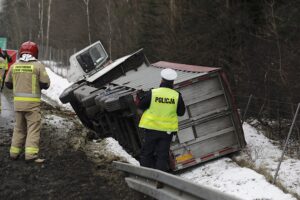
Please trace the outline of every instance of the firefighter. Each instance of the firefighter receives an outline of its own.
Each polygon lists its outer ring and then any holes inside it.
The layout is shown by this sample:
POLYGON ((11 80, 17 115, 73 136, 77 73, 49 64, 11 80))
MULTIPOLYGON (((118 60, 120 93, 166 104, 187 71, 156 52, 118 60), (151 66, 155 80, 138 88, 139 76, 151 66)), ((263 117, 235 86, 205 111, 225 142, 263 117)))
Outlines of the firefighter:
POLYGON ((3 72, 2 75, 2 77, 1 75, 3 81, 1 85, 1 90, 3 89, 5 76, 8 69, 8 64, 12 62, 12 58, 11 57, 7 52, 6 50, 2 50, 0 47, 0 58, 2 58, 1 60, 3 59, 4 60, 3 64, 0 65, 0 69, 3 69, 4 74, 3 72))
POLYGON ((13 90, 14 99, 15 123, 10 151, 10 157, 14 160, 18 159, 23 150, 23 146, 25 145, 25 161, 41 163, 45 160, 38 157, 41 123, 41 89, 49 89, 50 81, 44 65, 38 61, 38 46, 34 42, 28 41, 20 45, 19 53, 20 57, 18 61, 11 66, 6 77, 5 82, 6 87, 13 90))
POLYGON ((1 48, 0 49, 0 113, 2 109, 1 104, 1 94, 3 89, 5 76, 8 69, 8 63, 12 61, 11 57, 9 56, 5 50, 3 52, 1 48))
POLYGON ((144 111, 139 123, 139 127, 144 129, 144 138, 140 158, 140 162, 141 166, 153 168, 165 171, 169 171, 169 152, 171 141, 173 136, 178 130, 178 116, 183 116, 185 112, 185 105, 180 93, 173 89, 174 80, 177 78, 177 74, 175 70, 168 68, 161 71, 161 75, 162 79, 159 88, 153 89, 149 91, 142 97, 138 103, 138 108, 144 111))
MULTIPOLYGON (((0 59, 0 87, 2 86, 3 82, 4 82, 3 77, 5 73, 5 61, 1 56, 0 59)), ((0 112, 2 111, 1 102, 1 95, 2 91, 0 88, 0 112)))

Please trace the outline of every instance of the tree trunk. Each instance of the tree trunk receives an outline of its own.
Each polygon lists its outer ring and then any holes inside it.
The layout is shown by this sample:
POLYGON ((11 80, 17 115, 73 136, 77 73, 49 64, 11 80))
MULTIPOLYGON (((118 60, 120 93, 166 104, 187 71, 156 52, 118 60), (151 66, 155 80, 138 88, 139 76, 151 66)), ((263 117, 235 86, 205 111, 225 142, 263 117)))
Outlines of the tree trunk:
POLYGON ((86 6, 86 11, 87 19, 88 33, 89 44, 91 44, 91 34, 90 25, 90 21, 89 6, 89 0, 83 0, 86 6))
MULTIPOLYGON (((22 40, 21 30, 20 25, 21 27, 20 23, 20 20, 19 15, 17 9, 13 9, 14 11, 14 12, 16 19, 15 31, 13 31, 13 33, 16 37, 16 45, 19 46, 22 40)), ((13 1, 13 6, 16 6, 16 1, 17 0, 13 1)))
POLYGON ((112 58, 112 54, 111 56, 112 48, 112 30, 111 21, 110 6, 110 2, 109 0, 107 5, 106 5, 108 20, 109 36, 109 56, 111 60, 112 58))
MULTIPOLYGON (((28 27, 29 30, 28 31, 29 36, 28 36, 30 41, 31 39, 32 41, 32 24, 31 15, 29 15, 28 18, 28 23, 27 21, 28 27)), ((26 1, 28 12, 29 13, 31 13, 31 1, 29 0, 26 1)))
POLYGON ((176 6, 175 2, 176 4, 175 0, 170 0, 170 23, 171 29, 174 33, 175 29, 175 24, 176 22, 175 23, 176 18, 175 20, 176 14, 176 6))
POLYGON ((50 29, 51 13, 51 8, 52 0, 49 0, 48 5, 48 12, 47 27, 46 42, 46 47, 45 58, 48 54, 49 48, 49 35, 50 29))
POLYGON ((41 44, 42 50, 41 54, 42 53, 43 56, 44 54, 44 33, 43 24, 44 8, 44 0, 40 0, 42 1, 39 4, 39 16, 40 24, 39 37, 41 44))

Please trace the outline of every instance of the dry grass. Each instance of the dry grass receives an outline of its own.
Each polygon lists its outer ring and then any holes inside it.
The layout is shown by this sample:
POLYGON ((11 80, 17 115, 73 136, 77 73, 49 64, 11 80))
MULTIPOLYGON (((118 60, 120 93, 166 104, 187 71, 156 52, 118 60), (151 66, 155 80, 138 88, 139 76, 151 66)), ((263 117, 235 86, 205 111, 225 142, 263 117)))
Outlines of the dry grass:
MULTIPOLYGON (((262 166, 258 168, 250 161, 245 159, 238 159, 234 157, 231 158, 241 167, 244 167, 249 168, 264 176, 269 183, 273 184, 273 178, 272 174, 270 174, 266 168, 262 166)), ((283 192, 288 193, 292 195, 299 200, 300 200, 300 196, 298 194, 289 192, 281 182, 277 179, 277 180, 274 185, 276 186, 283 191, 283 192)))

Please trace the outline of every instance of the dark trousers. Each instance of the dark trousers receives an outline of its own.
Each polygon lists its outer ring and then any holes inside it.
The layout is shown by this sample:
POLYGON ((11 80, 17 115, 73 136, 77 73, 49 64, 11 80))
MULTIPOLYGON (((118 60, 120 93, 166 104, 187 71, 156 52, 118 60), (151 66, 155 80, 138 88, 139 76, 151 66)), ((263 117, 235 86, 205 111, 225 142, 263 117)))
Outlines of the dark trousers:
POLYGON ((146 129, 145 131, 145 135, 143 143, 141 152, 140 161, 141 166, 158 169, 164 171, 168 171, 169 169, 169 153, 170 145, 172 138, 172 134, 167 134, 166 132, 151 130, 146 129))

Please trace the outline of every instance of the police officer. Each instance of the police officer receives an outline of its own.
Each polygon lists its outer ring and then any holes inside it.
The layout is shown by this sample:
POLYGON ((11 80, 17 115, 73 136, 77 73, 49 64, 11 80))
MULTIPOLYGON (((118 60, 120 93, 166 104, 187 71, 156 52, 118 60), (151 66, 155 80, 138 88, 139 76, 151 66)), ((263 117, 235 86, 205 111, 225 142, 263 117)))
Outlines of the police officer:
POLYGON ((174 80, 177 78, 177 74, 175 70, 168 68, 161 71, 162 80, 159 88, 153 89, 146 93, 141 99, 138 104, 138 107, 144 111, 139 124, 139 127, 145 129, 144 139, 141 152, 140 161, 141 166, 153 168, 165 171, 169 171, 169 152, 171 141, 173 136, 178 130, 178 116, 183 116, 185 112, 185 107, 184 102, 180 93, 173 89, 174 80))
POLYGON ((45 160, 38 158, 41 123, 41 114, 40 110, 41 104, 41 89, 49 89, 50 81, 44 65, 38 61, 38 47, 34 42, 28 41, 22 44, 19 50, 20 59, 14 64, 10 68, 6 77, 5 84, 9 89, 13 89, 14 98, 15 120, 16 120, 12 140, 10 151, 10 157, 13 159, 17 159, 22 152, 25 143, 25 161, 32 161, 40 163, 45 160))

